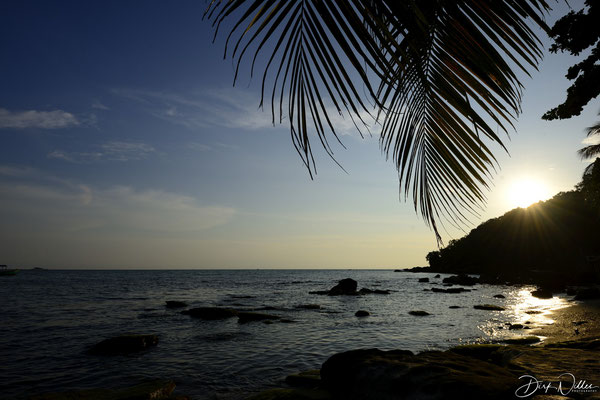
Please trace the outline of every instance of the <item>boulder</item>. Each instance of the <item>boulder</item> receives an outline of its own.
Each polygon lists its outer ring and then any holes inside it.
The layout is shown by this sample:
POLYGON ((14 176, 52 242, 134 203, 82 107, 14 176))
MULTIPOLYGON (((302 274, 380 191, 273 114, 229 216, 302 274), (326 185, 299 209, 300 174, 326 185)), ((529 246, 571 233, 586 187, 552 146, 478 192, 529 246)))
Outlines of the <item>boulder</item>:
POLYGON ((544 299, 549 299, 553 297, 553 293, 551 291, 544 289, 539 289, 534 291, 533 292, 532 290, 531 295, 537 298, 544 299))
POLYGON ((439 274, 437 274, 433 277, 435 278, 439 278, 442 276, 439 274))
POLYGON ((416 311, 409 311, 409 314, 415 316, 426 316, 431 315, 431 314, 425 311, 422 311, 418 310, 416 311))
POLYGON ((525 327, 521 324, 510 324, 508 328, 510 330, 517 330, 522 329, 525 327))
POLYGON ((418 282, 423 283, 427 283, 429 282, 429 278, 425 277, 426 278, 420 278, 419 277, 418 282))
POLYGON ((328 359, 321 368, 322 385, 332 393, 334 398, 353 400, 357 399, 366 400, 423 399, 433 400, 450 399, 492 399, 496 400, 511 398, 518 380, 516 376, 502 368, 485 361, 452 352, 429 351, 415 355, 409 351, 398 350, 386 351, 375 349, 365 349, 336 354, 328 359))
POLYGON ((281 317, 269 314, 260 313, 252 312, 237 312, 238 319, 238 323, 246 323, 255 321, 276 320, 282 319, 281 317))
POLYGON ((489 304, 484 304, 482 305, 474 305, 473 308, 475 309, 482 310, 499 311, 503 311, 506 309, 505 308, 500 306, 489 304))
POLYGON ((177 301, 171 300, 170 301, 166 301, 166 307, 169 308, 181 308, 186 307, 189 305, 186 303, 181 301, 177 301))
MULTIPOLYGON (((35 395, 26 398, 32 400, 81 400, 87 399, 92 400, 163 400, 172 399, 171 394, 176 386, 174 382, 170 380, 154 380, 147 381, 137 385, 123 388, 111 389, 90 389, 58 393, 52 393, 35 395)), ((183 399, 184 397, 178 397, 183 399)))
POLYGON ((443 279, 442 283, 448 283, 461 285, 466 286, 471 286, 479 282, 479 278, 471 277, 465 274, 459 274, 461 275, 456 275, 448 277, 443 279))
POLYGON ((350 278, 339 280, 338 284, 329 290, 328 295, 332 296, 339 295, 353 295, 357 294, 357 282, 350 278))
POLYGON ((198 307, 183 311, 182 310, 182 314, 189 315, 192 317, 207 320, 218 320, 230 318, 234 317, 238 315, 237 311, 233 309, 221 307, 198 307))
POLYGON ((370 313, 368 311, 364 310, 358 310, 355 314, 356 317, 365 317, 370 315, 370 313))
POLYGON ((158 344, 158 335, 148 334, 146 335, 123 335, 103 340, 89 349, 89 354, 102 355, 113 355, 133 353, 141 351, 158 344))

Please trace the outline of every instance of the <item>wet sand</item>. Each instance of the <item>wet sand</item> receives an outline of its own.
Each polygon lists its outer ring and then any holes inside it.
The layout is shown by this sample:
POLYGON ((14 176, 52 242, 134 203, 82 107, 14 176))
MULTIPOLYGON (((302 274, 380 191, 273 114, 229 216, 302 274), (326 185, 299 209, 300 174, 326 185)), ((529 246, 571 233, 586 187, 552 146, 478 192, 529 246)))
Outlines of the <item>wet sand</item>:
POLYGON ((586 339, 596 337, 600 337, 600 299, 577 302, 572 301, 570 306, 553 311, 548 317, 554 320, 553 324, 544 326, 531 330, 531 334, 539 336, 545 337, 543 343, 547 344, 566 341, 586 339))

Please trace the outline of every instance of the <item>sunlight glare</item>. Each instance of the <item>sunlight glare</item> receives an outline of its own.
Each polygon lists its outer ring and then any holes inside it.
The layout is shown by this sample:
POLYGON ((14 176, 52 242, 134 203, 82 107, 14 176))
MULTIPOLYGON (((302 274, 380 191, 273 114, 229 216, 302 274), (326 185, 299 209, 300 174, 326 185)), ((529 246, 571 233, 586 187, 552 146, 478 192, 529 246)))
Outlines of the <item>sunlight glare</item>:
POLYGON ((550 197, 550 191, 541 181, 533 179, 521 179, 513 182, 509 189, 508 195, 510 207, 520 207, 525 208, 541 200, 545 200, 550 197))

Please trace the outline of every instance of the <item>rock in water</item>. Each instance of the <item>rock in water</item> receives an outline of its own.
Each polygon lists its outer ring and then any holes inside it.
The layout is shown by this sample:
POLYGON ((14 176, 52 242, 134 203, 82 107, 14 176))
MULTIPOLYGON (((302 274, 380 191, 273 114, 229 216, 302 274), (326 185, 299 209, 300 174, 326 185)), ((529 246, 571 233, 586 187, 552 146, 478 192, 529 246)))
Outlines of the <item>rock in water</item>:
POLYGON ((489 304, 484 304, 482 305, 474 305, 473 308, 475 309, 482 310, 499 311, 503 311, 506 309, 505 308, 500 306, 489 304))
POLYGON ((330 289, 328 293, 330 296, 341 295, 353 295, 357 294, 357 282, 351 278, 347 278, 339 281, 337 285, 330 289))
POLYGON ((182 312, 182 314, 189 315, 192 317, 197 318, 208 320, 216 320, 225 319, 237 316, 238 312, 234 309, 217 307, 200 307, 196 308, 193 308, 182 312))
POLYGON ((498 294, 493 296, 495 298, 504 299, 505 297, 505 296, 501 294, 498 294))
POLYGON ((415 316, 426 316, 431 315, 431 314, 425 311, 410 311, 409 314, 415 316))
POLYGON ((355 314, 356 317, 365 317, 370 315, 370 313, 368 311, 364 310, 358 310, 355 314))
POLYGON ((375 349, 351 351, 334 355, 323 364, 321 371, 322 385, 332 393, 334 398, 357 400, 427 399, 431 400, 452 399, 492 399, 496 400, 512 398, 515 385, 519 382, 516 376, 504 369, 485 361, 451 352, 428 351, 415 355, 409 351, 398 350, 386 351, 375 349))
POLYGON ((420 278, 419 277, 418 282, 422 283, 426 283, 429 282, 429 278, 420 278))
POLYGON ((448 283, 461 285, 466 286, 471 286, 479 282, 479 278, 471 277, 467 275, 463 274, 460 275, 457 275, 448 277, 443 279, 442 283, 448 283))
POLYGON ((172 301, 166 301, 166 307, 169 308, 181 308, 189 306, 187 304, 187 303, 180 301, 176 301, 170 300, 172 301))
POLYGON ((361 288, 357 293, 362 295, 365 294, 390 294, 390 290, 376 289, 361 288))
POLYGON ((553 297, 553 293, 551 291, 543 289, 539 289, 531 292, 532 296, 542 299, 549 299, 553 297))
POLYGON ((269 314, 260 313, 252 312, 238 312, 238 323, 245 323, 255 321, 278 320, 282 317, 269 314))
POLYGON ((158 336, 150 334, 151 335, 124 335, 107 339, 100 342, 92 347, 89 351, 91 354, 102 355, 112 355, 132 353, 147 349, 147 348, 158 345, 158 336))

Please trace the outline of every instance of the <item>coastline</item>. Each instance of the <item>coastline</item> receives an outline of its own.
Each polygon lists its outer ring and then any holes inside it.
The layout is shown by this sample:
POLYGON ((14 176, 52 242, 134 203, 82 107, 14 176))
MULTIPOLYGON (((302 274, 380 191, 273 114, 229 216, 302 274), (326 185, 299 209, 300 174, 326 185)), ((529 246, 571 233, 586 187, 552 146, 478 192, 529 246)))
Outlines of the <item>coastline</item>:
POLYGON ((554 323, 532 329, 531 334, 544 340, 533 344, 478 344, 458 346, 442 352, 437 351, 414 354, 400 350, 384 352, 375 349, 350 351, 333 355, 323 364, 321 370, 306 371, 286 377, 287 387, 266 390, 257 394, 249 394, 248 400, 285 400, 383 399, 423 398, 442 399, 458 396, 463 399, 503 399, 507 398, 554 399, 600 399, 600 299, 580 301, 572 300, 569 306, 554 310, 548 315, 554 323))

